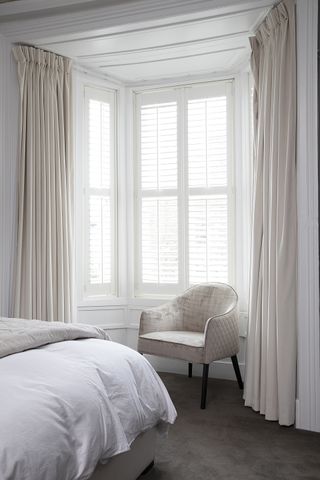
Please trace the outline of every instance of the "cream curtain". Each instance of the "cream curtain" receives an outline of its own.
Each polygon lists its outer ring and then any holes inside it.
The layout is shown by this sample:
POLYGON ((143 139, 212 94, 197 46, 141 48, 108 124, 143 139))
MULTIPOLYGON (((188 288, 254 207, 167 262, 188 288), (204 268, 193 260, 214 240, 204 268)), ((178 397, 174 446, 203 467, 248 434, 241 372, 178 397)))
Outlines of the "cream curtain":
POLYGON ((20 138, 19 161, 18 230, 14 304, 13 309, 14 317, 35 318, 50 321, 72 321, 73 277, 72 253, 73 207, 73 166, 71 146, 72 141, 71 120, 71 95, 70 60, 42 50, 25 46, 18 46, 13 49, 14 56, 17 62, 20 87, 20 138))
POLYGON ((251 38, 252 56, 251 64, 254 80, 254 194, 249 316, 249 326, 246 367, 245 404, 265 415, 267 420, 278 420, 281 425, 290 425, 294 423, 295 415, 296 373, 296 251, 297 245, 296 222, 296 79, 295 23, 294 1, 285 0, 270 12, 256 34, 255 38, 251 38))

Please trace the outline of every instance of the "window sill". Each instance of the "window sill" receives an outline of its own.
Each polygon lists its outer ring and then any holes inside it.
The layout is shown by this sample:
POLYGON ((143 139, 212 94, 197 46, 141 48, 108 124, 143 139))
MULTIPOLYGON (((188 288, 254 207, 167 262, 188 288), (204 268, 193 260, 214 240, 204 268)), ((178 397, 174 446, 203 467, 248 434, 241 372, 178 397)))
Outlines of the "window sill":
POLYGON ((119 307, 127 307, 127 302, 128 304, 127 298, 123 297, 106 296, 100 297, 102 296, 92 297, 84 299, 78 302, 77 306, 77 310, 83 310, 102 309, 100 310, 107 309, 111 309, 116 306, 119 307))

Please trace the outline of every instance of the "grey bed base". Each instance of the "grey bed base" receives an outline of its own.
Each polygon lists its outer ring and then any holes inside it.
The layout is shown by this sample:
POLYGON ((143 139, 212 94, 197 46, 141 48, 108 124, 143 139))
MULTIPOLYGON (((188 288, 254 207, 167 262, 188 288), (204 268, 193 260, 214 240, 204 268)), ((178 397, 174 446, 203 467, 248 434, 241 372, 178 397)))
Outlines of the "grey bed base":
POLYGON ((143 473, 153 466, 155 451, 156 438, 157 432, 155 427, 139 435, 134 442, 133 442, 129 451, 115 456, 110 459, 107 464, 99 464, 95 470, 90 480, 135 480, 143 473))

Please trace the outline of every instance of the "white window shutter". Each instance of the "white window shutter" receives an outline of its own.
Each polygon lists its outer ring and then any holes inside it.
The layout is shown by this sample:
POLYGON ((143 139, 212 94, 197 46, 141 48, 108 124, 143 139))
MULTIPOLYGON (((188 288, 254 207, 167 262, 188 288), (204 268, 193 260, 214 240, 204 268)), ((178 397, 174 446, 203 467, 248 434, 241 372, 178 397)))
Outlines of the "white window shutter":
POLYGON ((227 113, 226 96, 192 100, 188 102, 188 157, 189 187, 204 187, 227 186, 227 113))
POLYGON ((152 190, 177 189, 177 107, 176 103, 167 103, 169 104, 148 105, 141 107, 141 125, 140 129, 141 133, 140 145, 141 151, 141 190, 152 190))
POLYGON ((212 195, 210 196, 192 196, 189 200, 189 280, 190 284, 194 284, 213 281, 224 282, 228 282, 228 208, 226 195, 212 195))
POLYGON ((114 94, 94 89, 87 88, 85 92, 87 120, 85 124, 86 130, 87 158, 85 176, 85 198, 87 215, 85 223, 86 235, 86 249, 85 286, 86 296, 107 295, 113 293, 115 271, 114 264, 114 246, 115 228, 114 219, 115 215, 114 208, 114 170, 113 166, 115 153, 114 148, 114 94))
POLYGON ((94 99, 89 99, 88 133, 88 153, 89 175, 89 184, 90 188, 99 188, 110 189, 110 160, 111 155, 110 132, 111 113, 110 104, 105 102, 94 99))
POLYGON ((205 86, 197 85, 141 93, 137 95, 138 152, 137 177, 137 220, 139 233, 137 240, 137 294, 175 294, 194 284, 205 282, 230 282, 233 258, 232 227, 234 220, 232 197, 233 193, 232 164, 232 138, 230 116, 230 82, 216 82, 205 86))
POLYGON ((111 223, 110 198, 106 196, 90 195, 89 212, 89 286, 108 284, 111 284, 111 223))
POLYGON ((227 282, 229 270, 228 194, 227 107, 227 96, 221 96, 188 100, 188 161, 189 183, 189 213, 188 217, 189 231, 189 283, 194 284, 204 282, 216 281, 227 282))
POLYGON ((168 197, 154 198, 142 197, 142 210, 141 214, 142 224, 142 277, 143 283, 156 285, 167 284, 177 284, 178 280, 178 230, 177 199, 168 197))
POLYGON ((143 290, 169 292, 173 285, 178 285, 178 211, 177 189, 178 179, 177 140, 177 101, 167 101, 156 103, 152 102, 141 106, 139 113, 140 136, 139 140, 140 162, 140 173, 138 189, 140 197, 140 210, 139 214, 140 220, 140 281, 143 290))

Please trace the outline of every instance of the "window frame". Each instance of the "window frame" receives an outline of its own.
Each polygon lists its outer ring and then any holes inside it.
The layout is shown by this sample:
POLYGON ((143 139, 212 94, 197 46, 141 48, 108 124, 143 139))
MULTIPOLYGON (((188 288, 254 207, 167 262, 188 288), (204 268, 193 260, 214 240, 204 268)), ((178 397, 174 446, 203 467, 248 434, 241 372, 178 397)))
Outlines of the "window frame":
MULTIPOLYGON (((163 297, 170 298, 183 291, 191 285, 189 281, 188 222, 188 202, 191 194, 188 185, 188 136, 187 132, 188 122, 188 99, 206 98, 215 91, 214 96, 223 91, 227 98, 227 176, 228 180, 227 187, 223 187, 227 192, 228 211, 228 280, 231 285, 235 285, 236 279, 235 271, 236 263, 236 241, 235 237, 236 223, 235 198, 236 194, 235 177, 235 144, 234 127, 235 117, 234 94, 234 78, 221 80, 215 80, 208 82, 197 82, 190 84, 169 85, 164 87, 138 90, 133 90, 133 111, 134 119, 133 126, 134 148, 134 218, 135 232, 134 237, 135 241, 134 250, 134 296, 140 298, 154 298, 163 297), (140 106, 152 103, 140 100, 149 96, 154 104, 164 98, 166 102, 170 102, 168 93, 176 92, 174 96, 177 101, 177 185, 178 215, 181 220, 178 227, 178 283, 174 285, 168 284, 161 286, 157 284, 146 284, 142 283, 141 228, 141 209, 140 156, 140 106), (201 90, 201 94, 196 93, 201 90)), ((168 196, 169 190, 157 191, 156 197, 168 196)), ((198 193, 204 193, 209 189, 197 188, 198 193)), ((221 187, 211 187, 212 192, 221 187)))

